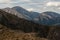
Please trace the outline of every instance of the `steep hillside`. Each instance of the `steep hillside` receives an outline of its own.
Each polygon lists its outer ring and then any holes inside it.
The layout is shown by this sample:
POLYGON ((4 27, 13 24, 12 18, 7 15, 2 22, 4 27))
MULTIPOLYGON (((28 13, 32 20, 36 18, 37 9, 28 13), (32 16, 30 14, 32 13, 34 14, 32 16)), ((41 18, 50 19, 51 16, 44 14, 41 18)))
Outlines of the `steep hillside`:
POLYGON ((23 19, 9 13, 5 12, 1 10, 0 11, 0 40, 60 40, 60 26, 54 25, 56 26, 48 26, 34 23, 34 22, 23 19))
MULTIPOLYGON (((19 12, 12 8, 3 8, 5 9, 1 9, 4 11, 11 14, 18 16, 19 18, 23 18, 27 20, 31 20, 31 19, 28 15, 24 15, 23 13, 19 13, 19 12)), ((23 12, 23 10, 21 11, 23 12)))
POLYGON ((31 21, 28 21, 24 19, 18 18, 17 16, 13 15, 10 14, 1 10, 0 11, 0 23, 3 25, 8 26, 6 27, 14 30, 19 30, 26 33, 32 33, 30 32, 41 33, 39 35, 42 37, 46 37, 48 35, 49 27, 45 25, 43 25, 37 24, 31 21))
POLYGON ((31 15, 29 14, 30 12, 23 8, 19 6, 16 6, 11 9, 13 9, 20 13, 21 13, 25 15, 31 15))
POLYGON ((26 33, 22 32, 19 30, 14 30, 7 28, 7 27, 0 24, 0 40, 47 40, 46 38, 42 38, 35 36, 38 34, 36 33, 26 33))
POLYGON ((60 21, 60 14, 59 14, 55 12, 48 12, 50 11, 41 13, 39 17, 38 16, 39 20, 38 22, 42 23, 40 24, 50 25, 59 24, 60 23, 59 19, 60 21))
POLYGON ((9 13, 5 12, 1 10, 0 11, 0 39, 3 40, 47 40, 46 37, 48 36, 49 28, 48 26, 36 24, 31 21, 28 21, 24 19, 22 19, 16 16, 9 13))
POLYGON ((15 6, 15 7, 2 9, 7 12, 15 15, 21 18, 23 18, 27 20, 32 21, 39 24, 49 25, 53 25, 58 24, 60 23, 60 14, 57 14, 59 13, 49 11, 41 13, 35 12, 30 12, 27 10, 19 6, 15 6))
POLYGON ((26 16, 30 19, 27 20, 32 20, 31 16, 32 16, 30 12, 27 10, 19 6, 16 6, 11 9, 13 9, 25 16, 26 16))

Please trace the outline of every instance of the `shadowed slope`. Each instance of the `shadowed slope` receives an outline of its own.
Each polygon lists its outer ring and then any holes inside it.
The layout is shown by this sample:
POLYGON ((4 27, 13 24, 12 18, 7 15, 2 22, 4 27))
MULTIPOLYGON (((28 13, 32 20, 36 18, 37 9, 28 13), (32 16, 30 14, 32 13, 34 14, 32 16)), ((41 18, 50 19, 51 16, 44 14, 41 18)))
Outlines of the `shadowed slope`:
POLYGON ((31 21, 28 21, 24 19, 18 18, 17 16, 13 15, 10 14, 1 10, 0 11, 0 23, 6 26, 8 27, 6 28, 10 28, 14 30, 20 30, 26 33, 34 32, 41 33, 39 35, 42 37, 46 37, 48 35, 49 27, 44 25, 36 24, 31 21))

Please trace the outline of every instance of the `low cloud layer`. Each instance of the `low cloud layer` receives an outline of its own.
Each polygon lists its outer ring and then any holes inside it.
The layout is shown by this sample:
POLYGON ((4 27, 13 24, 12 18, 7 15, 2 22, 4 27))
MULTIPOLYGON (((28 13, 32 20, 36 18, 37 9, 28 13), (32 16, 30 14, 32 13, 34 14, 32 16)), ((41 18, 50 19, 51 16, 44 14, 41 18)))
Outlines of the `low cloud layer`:
POLYGON ((0 3, 7 3, 11 2, 11 0, 0 0, 0 3))
POLYGON ((34 9, 33 8, 29 8, 26 10, 30 11, 34 11, 34 9))
POLYGON ((0 0, 0 3, 14 3, 25 2, 29 2, 31 0, 0 0))
POLYGON ((47 2, 46 5, 49 6, 53 6, 57 7, 60 6, 60 2, 47 2))
POLYGON ((0 0, 0 8, 11 7, 16 6, 20 6, 30 11, 43 12, 47 10, 48 11, 57 11, 58 12, 59 11, 60 13, 59 9, 60 11, 60 0, 0 0))

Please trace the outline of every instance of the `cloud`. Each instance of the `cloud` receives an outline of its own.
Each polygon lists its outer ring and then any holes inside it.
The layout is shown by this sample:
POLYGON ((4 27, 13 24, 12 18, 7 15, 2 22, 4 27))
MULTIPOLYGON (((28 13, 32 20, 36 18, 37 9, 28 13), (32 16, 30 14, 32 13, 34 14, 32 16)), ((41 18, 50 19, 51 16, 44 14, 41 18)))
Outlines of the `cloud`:
POLYGON ((32 0, 13 0, 13 3, 16 2, 14 3, 19 2, 17 3, 22 2, 30 2, 32 0))
POLYGON ((29 8, 26 10, 30 11, 34 11, 34 9, 33 8, 29 8))
POLYGON ((12 0, 0 0, 0 3, 8 3, 12 0))
MULTIPOLYGON (((24 0, 26 2, 29 2, 31 0, 24 0)), ((20 1, 24 1, 22 0, 20 0, 20 1)))
POLYGON ((60 6, 58 9, 60 10, 60 6))
POLYGON ((29 2, 31 0, 23 0, 25 1, 21 0, 0 0, 0 3, 14 3, 25 2, 29 2))
POLYGON ((60 6, 60 2, 47 2, 46 5, 49 6, 53 6, 57 7, 60 6))

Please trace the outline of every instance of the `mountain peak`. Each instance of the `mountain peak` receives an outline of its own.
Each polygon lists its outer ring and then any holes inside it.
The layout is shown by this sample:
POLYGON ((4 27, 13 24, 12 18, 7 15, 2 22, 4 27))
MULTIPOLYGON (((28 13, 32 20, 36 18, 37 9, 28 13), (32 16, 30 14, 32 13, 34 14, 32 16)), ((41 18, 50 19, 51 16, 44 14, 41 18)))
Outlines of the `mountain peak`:
POLYGON ((16 7, 12 7, 15 8, 23 8, 19 6, 14 6, 16 7))
POLYGON ((23 10, 28 11, 22 7, 18 6, 16 6, 11 9, 19 10, 23 10))
POLYGON ((16 7, 11 8, 17 11, 18 13, 22 13, 22 15, 24 15, 30 18, 31 20, 30 15, 31 15, 30 12, 23 8, 18 6, 14 6, 16 7), (30 16, 27 16, 28 15, 30 16))

